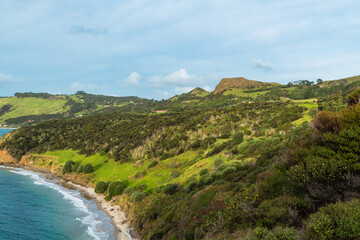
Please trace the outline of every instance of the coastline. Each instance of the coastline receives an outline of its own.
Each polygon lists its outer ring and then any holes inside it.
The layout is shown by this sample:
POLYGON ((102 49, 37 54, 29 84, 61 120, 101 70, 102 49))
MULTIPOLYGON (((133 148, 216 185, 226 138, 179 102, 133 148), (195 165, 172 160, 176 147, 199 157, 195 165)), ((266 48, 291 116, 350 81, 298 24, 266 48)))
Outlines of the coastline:
POLYGON ((116 205, 109 201, 105 201, 105 196, 95 193, 93 188, 87 186, 83 186, 62 178, 58 176, 47 170, 34 168, 29 166, 18 164, 0 164, 0 165, 5 166, 24 169, 30 171, 37 172, 45 174, 46 178, 56 180, 58 184, 70 189, 77 189, 83 194, 85 198, 93 199, 97 205, 99 209, 103 211, 111 218, 111 222, 115 229, 115 240, 139 240, 136 233, 130 225, 129 220, 125 212, 121 210, 120 206, 116 205))
POLYGON ((115 228, 115 234, 116 240, 138 240, 133 236, 131 225, 130 227, 129 221, 126 215, 126 213, 121 210, 120 206, 116 205, 109 201, 109 202, 105 201, 104 198, 105 196, 95 193, 93 188, 89 187, 85 187, 74 183, 69 181, 65 181, 61 180, 63 186, 70 188, 74 188, 85 194, 89 197, 95 201, 99 208, 105 212, 112 219, 112 223, 115 228))

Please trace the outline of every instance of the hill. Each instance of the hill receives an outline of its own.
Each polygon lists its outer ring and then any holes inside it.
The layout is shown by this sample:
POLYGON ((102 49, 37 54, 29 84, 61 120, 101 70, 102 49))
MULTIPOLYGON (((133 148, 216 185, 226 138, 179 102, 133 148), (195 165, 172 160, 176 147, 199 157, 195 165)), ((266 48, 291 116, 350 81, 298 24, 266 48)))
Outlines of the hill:
MULTIPOLYGON (((16 162, 41 169, 46 169, 69 180, 94 187, 97 192, 107 195, 106 199, 121 206, 132 217, 132 223, 143 239, 256 239, 356 239, 360 237, 359 228, 360 202, 355 199, 360 197, 359 179, 360 117, 359 90, 352 93, 358 82, 354 81, 326 86, 303 80, 285 85, 243 90, 237 96, 233 94, 205 94, 200 89, 162 101, 148 101, 135 98, 116 100, 133 101, 115 110, 114 105, 101 109, 97 114, 64 120, 54 120, 20 128, 2 139, 0 148, 14 158, 16 162), (153 109, 169 109, 166 113, 137 114, 148 104, 153 109), (344 225, 353 227, 343 229, 344 225)), ((70 98, 77 103, 113 101, 112 97, 92 95, 81 92, 70 98)))
POLYGON ((203 97, 208 95, 209 94, 211 93, 201 88, 198 87, 189 92, 189 94, 198 96, 199 97, 203 97))
POLYGON ((30 125, 53 119, 71 119, 84 116, 107 113, 122 113, 143 114, 148 115, 165 112, 170 113, 177 113, 192 110, 201 110, 231 106, 244 103, 274 101, 288 101, 309 100, 314 99, 320 103, 322 109, 332 110, 344 107, 346 95, 360 86, 360 77, 352 77, 343 79, 330 81, 326 81, 316 84, 307 80, 300 80, 284 85, 273 83, 265 83, 257 81, 253 81, 242 78, 222 79, 216 88, 214 92, 208 92, 200 88, 196 88, 188 93, 177 95, 169 99, 160 101, 136 97, 119 97, 90 94, 80 91, 73 95, 54 95, 47 93, 16 93, 14 97, 6 98, 0 98, 0 125, 10 126, 19 126, 30 125), (331 105, 324 102, 325 99, 328 103, 331 97, 331 105))
POLYGON ((269 83, 257 81, 249 80, 245 78, 241 77, 237 77, 239 78, 223 78, 220 82, 216 87, 214 91, 214 94, 216 94, 224 91, 231 88, 249 89, 258 88, 262 88, 267 87, 278 86, 281 84, 275 83, 269 83))

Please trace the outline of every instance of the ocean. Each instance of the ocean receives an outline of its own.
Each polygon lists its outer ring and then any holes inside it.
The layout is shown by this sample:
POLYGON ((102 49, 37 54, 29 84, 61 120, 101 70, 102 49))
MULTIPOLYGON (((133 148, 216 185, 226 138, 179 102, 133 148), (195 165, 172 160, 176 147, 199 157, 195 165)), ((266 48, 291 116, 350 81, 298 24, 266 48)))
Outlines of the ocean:
MULTIPOLYGON (((95 239, 100 240, 115 239, 115 229, 111 222, 111 218, 103 211, 98 208, 94 200, 88 199, 83 196, 80 191, 69 189, 57 184, 54 180, 50 180, 43 174, 16 168, 0 167, 0 240, 68 240, 66 239, 82 240, 95 239)), ((0 136, 12 130, 4 129, 0 129, 0 136)))

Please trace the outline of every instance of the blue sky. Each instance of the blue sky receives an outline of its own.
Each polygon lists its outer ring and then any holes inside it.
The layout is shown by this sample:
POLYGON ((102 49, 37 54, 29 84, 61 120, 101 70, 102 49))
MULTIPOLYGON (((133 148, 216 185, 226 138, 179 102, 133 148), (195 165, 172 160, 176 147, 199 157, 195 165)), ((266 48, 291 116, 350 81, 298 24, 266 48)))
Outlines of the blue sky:
POLYGON ((134 95, 142 97, 160 99, 186 92, 197 86, 211 91, 223 77, 244 77, 255 80, 284 83, 301 79, 315 80, 319 78, 327 80, 359 75, 360 51, 360 2, 353 0, 334 1, 330 0, 298 0, 294 1, 276 0, 272 1, 262 0, 245 1, 241 0, 105 0, 0 0, 0 96, 9 96, 16 92, 32 91, 69 94, 79 90, 99 94, 126 96, 134 95))

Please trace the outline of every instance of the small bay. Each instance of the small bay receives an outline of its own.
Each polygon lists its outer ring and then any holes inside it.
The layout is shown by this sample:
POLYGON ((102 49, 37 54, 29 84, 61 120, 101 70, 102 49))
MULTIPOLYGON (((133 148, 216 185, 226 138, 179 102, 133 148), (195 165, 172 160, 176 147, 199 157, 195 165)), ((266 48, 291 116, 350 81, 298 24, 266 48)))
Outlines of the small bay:
MULTIPOLYGON (((0 167, 0 239, 9 240, 15 239, 38 240, 49 240, 74 239, 78 240, 97 239, 101 240, 110 239, 115 239, 115 229, 106 213, 99 209, 94 200, 84 198, 79 191, 66 188, 56 183, 56 181, 47 179, 44 174, 32 172, 22 169, 6 167, 0 167)), ((0 129, 0 136, 7 133, 13 129, 0 129)))

